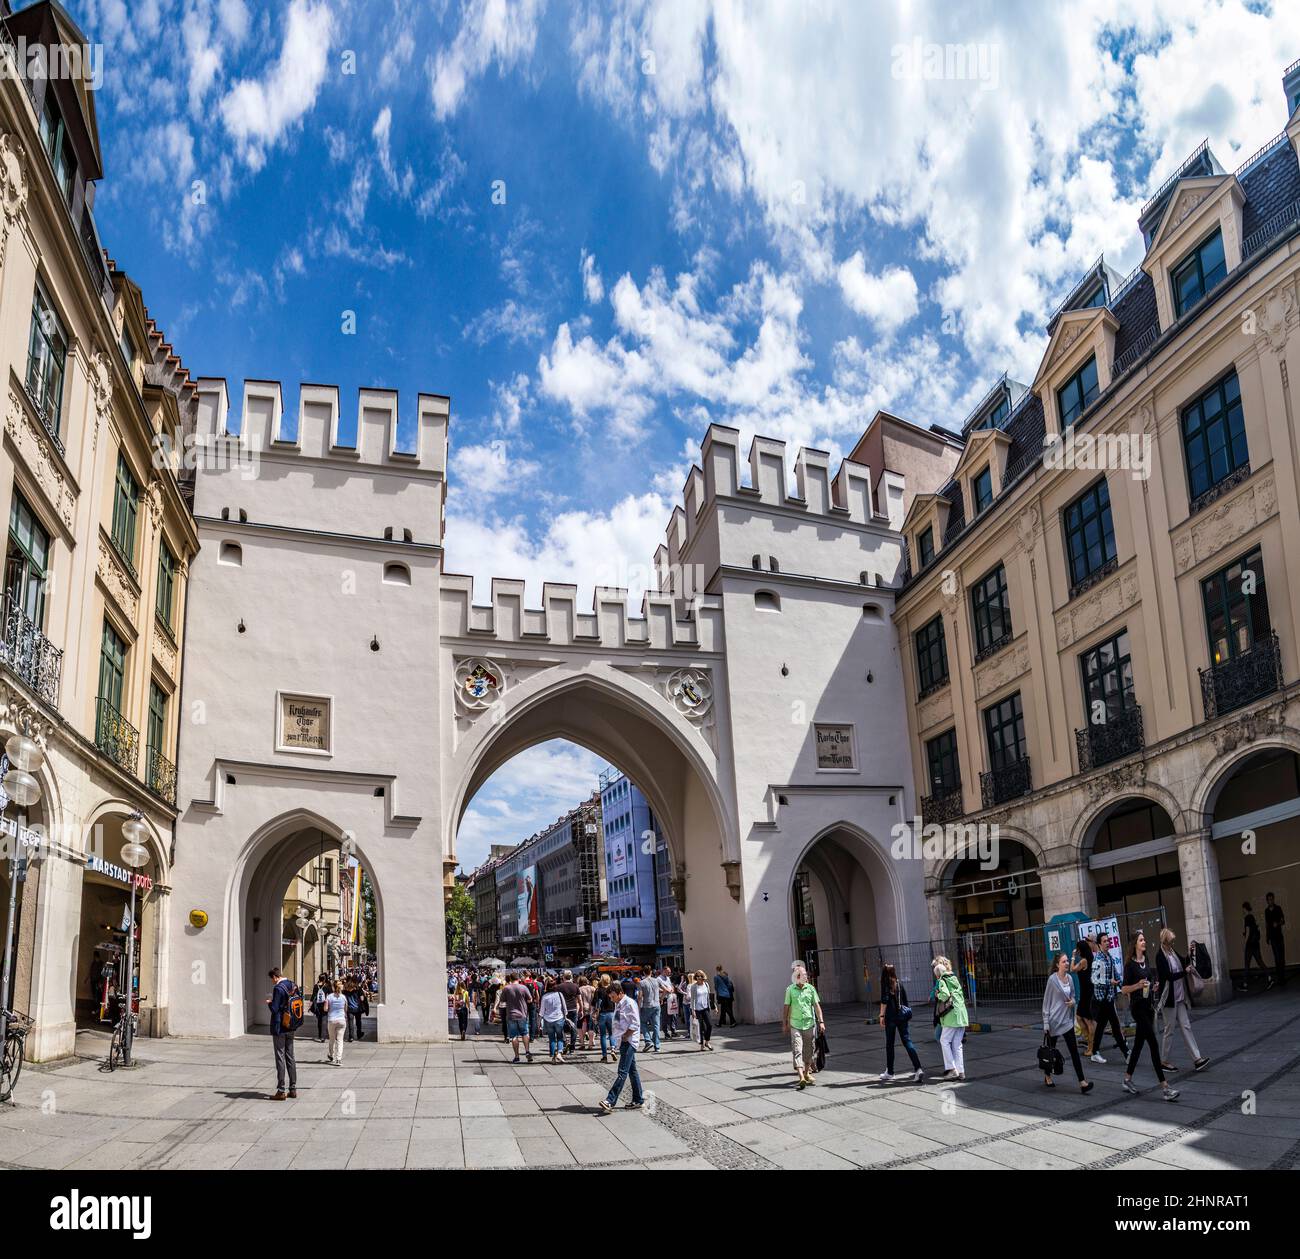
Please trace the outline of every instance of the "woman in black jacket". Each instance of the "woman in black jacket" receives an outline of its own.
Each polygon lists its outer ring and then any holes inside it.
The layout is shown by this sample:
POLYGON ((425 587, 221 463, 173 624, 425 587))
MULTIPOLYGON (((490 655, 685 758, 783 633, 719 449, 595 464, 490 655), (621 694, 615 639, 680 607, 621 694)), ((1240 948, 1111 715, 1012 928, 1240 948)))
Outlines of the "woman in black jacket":
POLYGON ((1160 986, 1156 968, 1148 962, 1144 932, 1138 931, 1133 938, 1129 957, 1126 961, 1121 991, 1130 997, 1130 1011, 1133 1015, 1136 1030, 1122 1085, 1126 1092, 1137 1095, 1139 1091, 1131 1080, 1142 1051, 1147 1046, 1166 1101, 1175 1101, 1180 1094, 1171 1087, 1166 1079, 1159 1054, 1159 1048, 1154 1029, 1154 1000, 1159 998, 1160 986))
POLYGON ((924 1076, 919 1057, 910 1036, 909 1027, 911 1012, 906 991, 897 977, 895 967, 891 964, 885 964, 882 969, 880 984, 881 998, 878 1020, 886 1034, 886 1071, 879 1076, 881 1082, 891 1082, 894 1078, 895 1036, 900 1037, 913 1067, 911 1078, 914 1082, 922 1082, 924 1076))
POLYGON ((311 1011, 316 1016, 318 1024, 318 1041, 323 1042, 327 1039, 326 1034, 327 1010, 327 999, 333 989, 327 975, 322 972, 314 985, 311 1006, 311 1011))
POLYGON ((1193 1057, 1194 1069, 1199 1072, 1209 1065, 1209 1058, 1202 1055, 1192 1032, 1189 1011, 1192 1004, 1192 993, 1186 977, 1190 964, 1190 959, 1179 954, 1174 947, 1176 936, 1168 927, 1160 932, 1160 946, 1155 955, 1160 994, 1157 1006, 1164 1018, 1164 1028, 1161 1040, 1161 1059, 1164 1070, 1176 1069, 1168 1060, 1171 1035, 1176 1023, 1193 1057))

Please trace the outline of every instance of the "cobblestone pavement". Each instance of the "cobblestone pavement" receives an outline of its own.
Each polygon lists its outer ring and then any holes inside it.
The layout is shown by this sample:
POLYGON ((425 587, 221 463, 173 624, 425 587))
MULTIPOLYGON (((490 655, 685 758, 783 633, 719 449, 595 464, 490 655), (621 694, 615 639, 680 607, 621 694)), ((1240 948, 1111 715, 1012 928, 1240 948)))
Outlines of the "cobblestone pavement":
MULTIPOLYGON (((1139 1098, 1122 1093, 1119 1054, 1107 1046, 1108 1065, 1088 1067, 1097 1088, 1083 1097, 1067 1072, 1049 1092, 1033 1066, 1039 1030, 1005 1025, 967 1038, 966 1083, 879 1084, 884 1064, 883 1034, 858 1006, 829 1011, 830 1058, 815 1087, 799 1092, 778 1026, 715 1030, 713 1054, 680 1039, 638 1059, 650 1102, 642 1112, 593 1113, 614 1074, 589 1052, 570 1065, 552 1067, 542 1052, 532 1064, 513 1065, 499 1032, 441 1044, 381 1045, 370 1038, 347 1046, 343 1068, 325 1065, 325 1048, 303 1029, 298 1038, 299 1098, 279 1104, 265 1100, 275 1081, 269 1039, 140 1041, 137 1069, 106 1074, 98 1069, 104 1038, 83 1033, 75 1060, 25 1068, 13 1105, 0 1107, 0 1163, 11 1168, 395 1168, 596 1167, 627 1168, 1300 1168, 1300 984, 1196 1015, 1195 1033, 1213 1065, 1194 1076, 1180 1037, 1173 1042, 1180 1102, 1163 1102, 1147 1060, 1138 1069, 1139 1098)), ((918 1047, 929 1076, 941 1073, 940 1054, 926 1027, 917 1027, 918 1047)))

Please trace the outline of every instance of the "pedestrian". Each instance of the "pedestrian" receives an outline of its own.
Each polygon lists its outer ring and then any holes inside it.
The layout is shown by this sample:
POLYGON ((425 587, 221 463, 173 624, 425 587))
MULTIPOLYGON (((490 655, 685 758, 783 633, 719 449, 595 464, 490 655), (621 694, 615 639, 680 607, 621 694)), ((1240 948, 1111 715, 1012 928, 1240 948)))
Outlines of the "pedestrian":
POLYGON ((782 1033, 789 1038, 792 1046, 794 1065, 799 1081, 797 1087, 801 1090, 816 1083, 812 1070, 815 1051, 815 1036, 817 1031, 824 1031, 824 1016, 817 991, 809 981, 806 965, 796 961, 792 966, 792 981, 785 993, 782 1015, 782 1033))
POLYGON ((1093 1012, 1093 995, 1091 977, 1093 946, 1092 939, 1081 937, 1076 944, 1074 957, 1070 966, 1078 991, 1078 1000, 1076 1016, 1083 1030, 1085 1053, 1094 1040, 1095 1026, 1093 1012))
POLYGON ((638 997, 640 1013, 640 1031, 643 1038, 642 1049, 659 1053, 660 1045, 660 1027, 659 1023, 660 1009, 660 989, 658 978, 649 972, 638 983, 638 997))
POLYGON ((565 1025, 566 1013, 565 996, 555 978, 549 977, 540 1005, 540 1012, 542 1023, 547 1035, 551 1064, 563 1064, 565 1060, 563 1056, 565 1037, 565 1025))
POLYGON ((1244 969, 1245 973, 1239 990, 1248 992, 1251 961, 1256 960, 1268 979, 1267 987, 1271 988, 1273 984, 1272 978, 1267 976, 1267 970, 1260 951, 1260 929, 1249 902, 1243 902, 1244 969))
MULTIPOLYGON (((1081 1093, 1087 1094, 1094 1086, 1086 1078, 1080 1055, 1075 1028, 1078 1007, 1071 978, 1072 963, 1070 956, 1063 952, 1056 955, 1053 965, 1053 972, 1047 979, 1042 1006, 1043 1029, 1047 1045, 1054 1049, 1058 1038, 1064 1039, 1079 1081, 1081 1093)), ((1044 1073, 1045 1086, 1055 1087, 1055 1081, 1051 1074, 1044 1073)))
POLYGON ((518 978, 514 978, 503 986, 499 999, 503 1010, 503 1020, 506 1024, 507 1036, 514 1050, 513 1064, 520 1063, 520 1043, 529 1062, 534 1059, 530 1049, 531 1037, 529 1012, 534 1000, 530 988, 518 978))
POLYGON ((1128 1048, 1118 1016, 1115 1003, 1119 992, 1120 975, 1115 960, 1110 953, 1108 936, 1101 936, 1093 953, 1091 973, 1092 1009, 1094 1029, 1090 1047, 1090 1061, 1102 1065, 1107 1061, 1100 1054, 1101 1039, 1108 1026, 1124 1061, 1128 1059, 1128 1048))
POLYGON ((626 1109, 640 1110, 644 1103, 641 1081, 636 1066, 636 1054, 641 1035, 640 1020, 640 1009, 634 996, 639 996, 638 985, 629 979, 622 983, 622 995, 615 1006, 613 1031, 619 1052, 618 1073, 607 1097, 600 1102, 599 1112, 606 1116, 613 1111, 626 1081, 631 1079, 632 1097, 626 1109))
POLYGON ((328 1040, 327 1061, 336 1066, 342 1066, 343 1040, 347 1017, 347 1004, 343 992, 342 982, 336 979, 332 982, 330 991, 325 1000, 328 1040))
POLYGON ((684 1021, 684 1031, 687 1039, 697 1039, 697 1034, 692 1025, 692 1013, 689 996, 689 988, 691 980, 690 973, 683 970, 675 979, 675 988, 678 998, 679 1008, 684 1021))
POLYGON ((1276 903, 1274 894, 1270 892, 1266 893, 1265 923, 1265 936, 1274 958, 1276 983, 1281 985, 1286 983, 1285 966, 1285 949, 1284 934, 1285 918, 1282 908, 1276 903))
POLYGON ((614 1027, 617 997, 608 974, 604 974, 600 976, 599 986, 595 995, 596 1011, 602 1062, 607 1062, 610 1054, 615 1051, 614 1027))
POLYGON ((944 1080, 965 1081, 963 1042, 969 1020, 961 984, 952 971, 951 963, 946 957, 938 956, 932 961, 932 972, 936 981, 935 1010, 942 1028, 940 1040, 945 1068, 944 1080))
POLYGON ((321 973, 314 984, 311 1008, 312 1012, 317 1018, 318 1041, 324 1043, 326 1039, 327 1000, 332 988, 326 974, 321 973))
POLYGON ((1156 970, 1159 983, 1159 1011, 1164 1015, 1164 1027, 1161 1039, 1161 1059, 1163 1068, 1167 1071, 1176 1069, 1168 1060, 1171 1036, 1176 1023, 1193 1058, 1194 1070, 1199 1072, 1209 1065, 1209 1059, 1201 1054, 1191 1028, 1190 1013, 1192 997, 1186 978, 1192 959, 1180 956, 1175 948, 1176 934, 1167 927, 1161 930, 1159 938, 1160 947, 1156 955, 1156 970))
POLYGON ((712 1028, 710 1010, 712 994, 704 970, 695 971, 694 979, 689 989, 691 1007, 699 1027, 700 1047, 701 1051, 712 1051, 711 1038, 712 1028))
POLYGON ((571 1055, 576 1052, 576 1043, 578 1031, 579 1007, 579 986, 574 978, 571 970, 564 970, 557 987, 564 1001, 565 1012, 562 1024, 567 1022, 567 1028, 562 1027, 568 1034, 568 1051, 571 1055))
POLYGON ((671 969, 665 965, 658 976, 661 1027, 669 1039, 676 1039, 676 994, 671 969))
POLYGON ((457 983, 453 996, 453 1003, 461 1040, 466 1041, 470 1006, 470 998, 468 990, 465 986, 464 981, 460 979, 457 983))
POLYGON ((350 1043, 354 1038, 354 1027, 359 1033, 360 1025, 360 1001, 358 983, 355 978, 350 977, 344 982, 343 993, 345 998, 347 1011, 346 1040, 350 1043))
POLYGON ((296 1064, 294 1052, 294 1036, 296 1029, 292 1004, 296 998, 298 1023, 301 1021, 301 993, 294 981, 283 976, 280 968, 276 967, 268 972, 274 986, 267 1003, 270 1009, 270 1023, 277 1079, 277 1089, 271 1100, 278 1101, 297 1097, 296 1082, 296 1064))
POLYGON ((1134 1042, 1123 1079, 1123 1088, 1128 1092, 1136 1095, 1140 1092, 1133 1083, 1132 1078, 1143 1048, 1148 1047, 1156 1075, 1163 1088, 1165 1101, 1175 1101, 1179 1095, 1168 1083, 1165 1077, 1154 1029, 1153 991, 1159 992, 1159 980, 1146 955, 1146 943, 1144 933, 1139 930, 1132 939, 1130 955, 1126 962, 1121 990, 1130 996, 1130 1011, 1133 1015, 1136 1028, 1134 1042))
POLYGON ((735 987, 727 972, 719 963, 715 968, 715 976, 713 987, 719 1010, 718 1027, 724 1027, 730 1022, 731 1027, 736 1026, 734 1007, 735 987))
POLYGON ((595 1014, 593 1000, 595 993, 590 974, 584 974, 582 982, 579 987, 579 1026, 581 1033, 581 1049, 588 1050, 595 1049, 594 1036, 595 1014))
POLYGON ((885 963, 882 968, 880 980, 880 1007, 878 1019, 886 1034, 886 1071, 879 1076, 881 1082, 890 1082, 894 1079, 895 1039, 900 1038, 912 1065, 911 1081, 921 1083, 924 1079, 924 1072, 916 1049, 911 1039, 909 1026, 912 1014, 906 990, 898 978, 894 964, 885 963))

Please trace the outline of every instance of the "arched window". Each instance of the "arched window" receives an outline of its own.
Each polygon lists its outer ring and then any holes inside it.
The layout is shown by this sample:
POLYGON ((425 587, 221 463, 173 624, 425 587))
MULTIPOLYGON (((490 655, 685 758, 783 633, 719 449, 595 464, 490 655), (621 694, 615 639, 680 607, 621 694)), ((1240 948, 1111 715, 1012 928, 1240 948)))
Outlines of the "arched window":
POLYGON ((752 567, 756 570, 761 570, 762 566, 762 556, 756 553, 752 558, 752 567))
POLYGON ((383 575, 383 583, 410 586, 411 582, 411 573, 407 565, 399 562, 388 562, 384 564, 383 575))
POLYGON ((242 548, 237 542, 223 541, 220 546, 218 559, 219 563, 242 567, 242 548))
POLYGON ((780 571, 779 562, 773 555, 769 559, 769 568, 771 572, 776 573, 780 571))
POLYGON ((780 612, 780 596, 775 592, 764 590, 757 590, 754 595, 755 609, 773 612, 780 612))

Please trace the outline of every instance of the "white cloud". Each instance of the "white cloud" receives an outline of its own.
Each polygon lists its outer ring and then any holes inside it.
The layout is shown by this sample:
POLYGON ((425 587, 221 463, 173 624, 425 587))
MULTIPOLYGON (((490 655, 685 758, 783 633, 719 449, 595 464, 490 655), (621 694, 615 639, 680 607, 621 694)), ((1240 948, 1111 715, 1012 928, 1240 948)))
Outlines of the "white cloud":
POLYGON ((480 346, 498 338, 505 338, 509 344, 536 340, 544 334, 544 324, 540 312, 524 306, 512 299, 508 299, 499 307, 486 309, 465 325, 462 335, 480 346))
POLYGON ((860 249, 841 264, 836 273, 841 292, 849 307, 872 322, 881 331, 890 332, 912 319, 918 312, 918 291, 915 279, 907 268, 896 266, 887 267, 877 276, 866 271, 863 253, 860 249))
POLYGON ((596 266, 594 255, 583 249, 581 255, 580 267, 585 299, 590 304, 596 304, 602 301, 605 293, 603 280, 596 266))
POLYGON ((430 67, 431 92, 436 116, 441 120, 455 113, 463 100, 471 79, 479 76, 494 64, 504 72, 531 56, 536 38, 538 23, 543 6, 540 0, 469 0, 464 9, 460 28, 450 46, 439 50, 430 67))
POLYGON ((311 0, 291 0, 284 22, 285 35, 279 56, 262 79, 240 79, 222 99, 219 112, 244 162, 255 171, 264 164, 267 149, 273 146, 287 130, 299 122, 314 105, 327 72, 334 31, 334 15, 325 3, 311 0))

